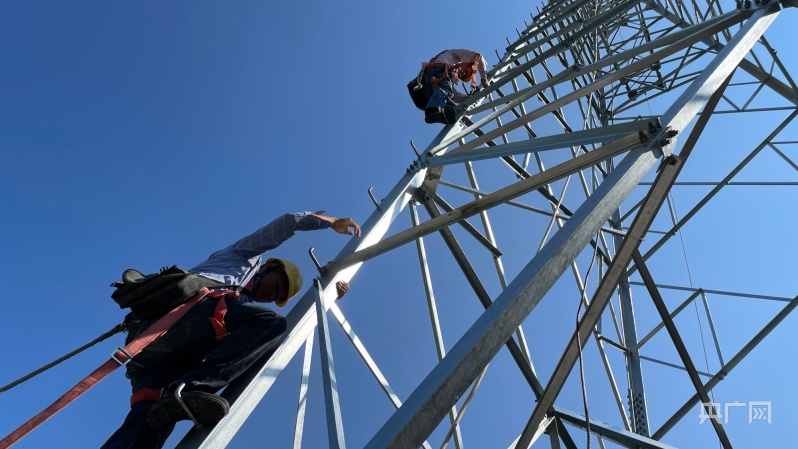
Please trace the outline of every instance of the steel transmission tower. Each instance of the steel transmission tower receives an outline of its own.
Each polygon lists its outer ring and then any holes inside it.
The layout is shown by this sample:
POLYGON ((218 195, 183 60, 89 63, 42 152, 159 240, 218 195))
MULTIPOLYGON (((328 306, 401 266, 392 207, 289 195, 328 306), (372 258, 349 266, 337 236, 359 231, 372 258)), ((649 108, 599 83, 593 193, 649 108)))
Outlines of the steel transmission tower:
MULTIPOLYGON (((234 403, 230 415, 213 430, 192 430, 178 447, 225 447, 294 356, 304 361, 303 372, 310 370, 310 348, 318 331, 330 447, 345 447, 344 429, 358 424, 341 413, 338 383, 348 368, 334 363, 330 334, 339 323, 396 409, 368 443, 367 448, 439 447, 447 429, 456 448, 468 446, 467 432, 461 431, 470 413, 479 413, 479 384, 493 382, 518 391, 525 405, 520 421, 489 429, 494 447, 584 447, 586 431, 603 447, 668 447, 686 419, 695 425, 700 409, 713 443, 729 449, 734 443, 714 391, 798 304, 795 290, 774 294, 693 283, 688 260, 699 259, 682 234, 687 228, 698 241, 731 224, 728 216, 713 216, 715 199, 730 199, 748 188, 758 188, 755 197, 773 197, 798 171, 789 134, 798 110, 798 88, 763 33, 782 14, 791 15, 795 0, 729 3, 712 0, 561 0, 547 3, 507 47, 490 72, 491 85, 468 97, 460 123, 445 127, 417 158, 383 199, 363 226, 364 237, 352 240, 332 262, 320 267, 320 289, 310 288, 290 313, 285 341, 266 362, 224 391, 234 403), (381 369, 376 362, 388 356, 365 349, 382 345, 360 337, 334 301, 334 281, 351 279, 364 263, 390 255, 399 248, 416 250, 432 328, 430 344, 441 361, 422 373, 412 393, 400 398, 389 382, 405 374, 381 369), (728 346, 712 312, 725 307, 720 299, 779 306, 740 340, 728 346), (467 302, 472 319, 448 341, 442 311, 467 302), (736 176, 764 159, 772 176, 754 181, 736 176), (771 114, 753 129, 741 127, 749 114, 771 114), (448 254, 427 254, 429 240, 442 241, 448 254), (467 286, 469 295, 452 294, 448 282, 467 286), (559 333, 541 326, 553 322, 559 333), (673 384, 650 380, 671 377, 673 384), (705 225, 689 228, 699 218, 705 225)), ((727 266, 728 254, 719 248, 700 254, 701 265, 727 266)), ((762 247, 739 263, 766 262, 773 248, 762 247)), ((299 407, 296 442, 300 441, 305 408, 299 407)), ((762 219, 779 222, 779 210, 769 210, 762 219)), ((795 237, 785 237, 784 244, 795 249, 795 237)), ((733 202, 742 208, 749 195, 733 202)))

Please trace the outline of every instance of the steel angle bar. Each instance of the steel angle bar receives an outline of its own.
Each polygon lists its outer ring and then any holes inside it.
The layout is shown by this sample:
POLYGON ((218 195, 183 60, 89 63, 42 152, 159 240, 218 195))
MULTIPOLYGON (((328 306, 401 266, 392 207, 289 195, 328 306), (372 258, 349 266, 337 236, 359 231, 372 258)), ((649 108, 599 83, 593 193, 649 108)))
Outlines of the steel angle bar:
MULTIPOLYGON (((651 357, 644 356, 640 356, 641 359, 644 360, 662 365, 683 371, 689 371, 685 367, 672 363, 667 362, 651 357)), ((713 376, 709 373, 698 370, 694 371, 699 375, 707 377, 711 377, 713 376)))
MULTIPOLYGON (((798 115, 798 109, 791 113, 788 117, 775 128, 773 132, 769 135, 739 164, 720 182, 722 183, 714 188, 695 206, 663 237, 652 246, 643 256, 643 260, 646 260, 660 248, 705 205, 722 189, 724 185, 728 182, 735 176, 774 138, 798 115)), ((629 271, 630 276, 635 271, 636 267, 631 267, 629 271)))
MULTIPOLYGON (((482 305, 487 309, 491 304, 491 299, 456 239, 449 229, 442 229, 441 233, 446 243, 473 289, 482 305)), ((528 357, 530 352, 524 347, 523 348, 510 336, 507 340, 506 345, 521 374, 525 378, 536 398, 540 397, 543 387, 538 380, 532 362, 528 357)), ((561 426, 557 429, 567 449, 576 449, 576 446, 568 433, 568 429, 561 426)), ((424 204, 429 214, 434 217, 440 214, 434 203, 427 200, 424 204)), ((520 324, 516 331, 523 344, 520 324)))
MULTIPOLYGON (((794 186, 798 185, 798 182, 676 182, 674 186, 717 186, 721 185, 726 186, 779 186, 783 187, 790 186, 794 186)), ((651 183, 644 182, 639 185, 650 185, 651 183)))
MULTIPOLYGON (((691 132, 687 138, 680 153, 685 159, 689 157, 721 99, 731 80, 732 76, 730 74, 712 95, 707 102, 702 111, 698 114, 698 118, 691 132)), ((631 208, 628 213, 617 220, 618 223, 622 223, 628 214, 630 214, 642 204, 642 200, 631 208)), ((649 184, 647 183, 641 183, 640 185, 649 184)), ((675 181, 672 185, 677 185, 675 181)), ((627 276, 626 281, 629 282, 627 276)))
MULTIPOLYGON (((445 347, 438 317, 437 307, 432 287, 432 280, 429 272, 425 249, 423 245, 423 238, 418 238, 416 243, 422 275, 423 284, 425 289, 425 294, 427 299, 428 309, 433 330, 433 338, 436 346, 436 350, 439 360, 445 356, 445 347)), ((410 209, 413 226, 418 226, 419 222, 418 216, 415 205, 411 205, 410 209)))
POLYGON ((582 131, 569 132, 554 136, 538 137, 534 139, 498 145, 467 151, 454 151, 440 156, 426 157, 423 164, 429 167, 449 165, 463 162, 483 160, 535 152, 546 151, 575 146, 608 142, 639 131, 647 132, 649 122, 655 125, 656 121, 633 121, 604 127, 594 128, 582 131))
POLYGON ((316 307, 318 327, 318 332, 321 360, 321 368, 324 390, 326 417, 329 447, 333 449, 345 449, 345 438, 338 394, 337 379, 334 367, 334 362, 326 313, 320 282, 316 278, 313 283, 317 286, 316 297, 316 307))
MULTIPOLYGON (((477 198, 489 195, 489 193, 480 190, 454 184, 443 180, 438 180, 439 184, 451 188, 474 194, 477 198)), ((509 201, 505 204, 515 207, 549 217, 551 217, 555 215, 554 213, 522 203, 515 201, 509 201)), ((627 232, 603 226, 600 231, 616 235, 625 236, 627 232)), ((565 220, 570 219, 571 215, 556 214, 556 219, 565 220)))
MULTIPOLYGON (((648 410, 639 351, 629 350, 623 353, 626 363, 630 397, 631 430, 644 436, 650 436, 650 431, 648 421, 648 410)), ((637 332, 632 297, 627 278, 621 278, 617 288, 619 299, 621 320, 623 324, 622 328, 624 335, 624 346, 633 347, 637 345, 637 332)), ((616 236, 617 243, 619 246, 622 240, 616 236)))
POLYGON ((346 319, 342 312, 336 303, 329 303, 329 310, 333 315, 340 326, 358 353, 366 364, 368 368, 390 400, 397 409, 401 406, 401 401, 393 390, 377 365, 359 338, 354 331, 351 325, 346 319))
MULTIPOLYGON (((600 336, 600 327, 594 330, 593 335, 601 358, 618 408, 619 414, 624 423, 625 428, 628 430, 632 429, 629 418, 626 414, 618 387, 608 359, 604 350, 603 341, 608 341, 612 346, 616 344, 610 340, 600 336)), ((578 269, 576 262, 571 265, 578 288, 581 293, 581 299, 586 308, 590 304, 585 292, 586 288, 578 269)), ((623 355, 628 353, 626 348, 619 345, 616 345, 623 351, 623 355)), ((616 319, 613 312, 613 320, 616 319)))
POLYGON ((203 448, 224 448, 243 424, 283 370, 316 327, 316 316, 314 308, 315 293, 309 288, 286 317, 287 329, 281 341, 274 350, 268 352, 254 365, 226 388, 221 395, 226 398, 231 405, 229 414, 213 428, 192 429, 176 447, 180 449, 203 448))
MULTIPOLYGON (((458 223, 481 244, 493 254, 493 256, 497 258, 502 256, 503 254, 499 249, 478 230, 466 220, 460 220, 458 223)), ((436 203, 447 212, 451 212, 454 208, 439 195, 436 190, 436 192, 432 194, 436 203)))
POLYGON ((635 250, 632 257, 634 261, 658 312, 673 343, 688 375, 703 405, 710 417, 713 426, 723 447, 727 449, 731 449, 732 446, 713 404, 700 378, 694 363, 674 323, 647 267, 639 251, 635 250))
MULTIPOLYGON (((440 231, 444 240, 469 283, 483 306, 487 309, 492 303, 490 297, 457 240, 449 229, 445 228, 440 231)), ((527 381, 536 398, 540 396, 543 387, 538 380, 530 359, 528 350, 511 337, 507 340, 506 345, 513 359, 516 363, 521 373, 527 381)), ((424 204, 429 214, 436 218, 440 213, 431 199, 426 199, 424 204)), ((523 345, 523 334, 520 325, 516 331, 523 345)), ((566 437, 568 432, 564 430, 566 437)), ((454 410, 454 404, 451 409, 454 410)))
MULTIPOLYGON (((631 226, 627 236, 623 241, 604 277, 598 287, 578 327, 578 331, 582 340, 586 339, 601 314, 617 284, 624 274, 625 268, 631 258, 632 252, 639 244, 657 212, 663 203, 672 182, 675 180, 682 166, 682 159, 672 155, 661 167, 654 187, 652 187, 631 226)), ((577 357, 577 337, 574 333, 555 371, 523 432, 517 448, 526 448, 531 444, 535 431, 548 413, 561 389, 577 357)), ((625 158, 606 181, 602 183, 591 198, 597 195, 612 178, 623 169, 625 158)), ((627 158, 635 154, 631 153, 627 158)))
MULTIPOLYGON (((573 34, 568 36, 571 41, 575 40, 592 31, 594 27, 599 26, 602 22, 622 13, 640 2, 642 0, 625 0, 599 15, 592 17, 573 27, 573 34)), ((505 72, 504 77, 515 77, 545 60, 568 50, 569 46, 569 42, 563 41, 556 44, 552 44, 553 37, 549 37, 538 41, 548 43, 551 45, 549 49, 543 51, 531 60, 505 72)), ((491 85, 477 93, 474 100, 494 91, 499 86, 491 85)), ((530 51, 536 51, 538 46, 531 46, 530 51)), ((553 35, 559 35, 556 31, 553 35)))
POLYGON ((707 318, 716 349, 718 356, 721 367, 724 363, 722 352, 720 346, 719 341, 712 316, 709 307, 708 301, 705 294, 702 290, 701 294, 702 300, 707 318))
MULTIPOLYGON (((334 302, 329 304, 329 310, 333 315, 367 366, 369 370, 375 378, 396 409, 401 406, 401 401, 398 397, 377 365, 366 349, 362 342, 356 334, 338 306, 334 302)), ((425 441, 422 446, 426 449, 431 449, 431 446, 425 441)))
MULTIPOLYGON (((572 212, 557 198, 550 192, 548 186, 539 186, 536 190, 547 199, 550 203, 558 208, 564 213, 572 216, 572 212)), ((519 178, 524 179, 530 178, 532 175, 513 158, 509 156, 505 156, 500 158, 519 178)), ((642 135, 638 132, 639 141, 642 143, 651 136, 650 132, 659 128, 655 127, 648 131, 644 131, 642 135)), ((485 133, 478 129, 474 131, 475 136, 480 136, 485 133)), ((497 145, 492 141, 485 143, 489 146, 493 146, 497 145)), ((465 117, 463 120, 467 125, 470 121, 465 117)), ((545 171, 541 164, 540 171, 541 173, 545 171)), ((540 163, 539 158, 536 153, 536 158, 540 163)), ((443 170, 439 166, 438 169, 443 170)), ((457 151, 456 149, 453 153, 457 151)))
MULTIPOLYGON (((573 68, 568 68, 540 83, 535 83, 529 87, 505 95, 498 89, 502 86, 496 86, 495 90, 499 97, 477 105, 471 105, 471 100, 467 104, 467 115, 470 116, 492 109, 494 111, 485 119, 480 119, 477 126, 479 127, 483 126, 490 121, 517 107, 524 105, 523 102, 539 94, 548 88, 560 83, 568 81, 575 76, 573 68)), ((461 136, 465 136, 472 131, 468 128, 465 132, 461 132, 461 136)), ((453 139, 450 144, 459 139, 453 139)))
MULTIPOLYGON (((707 391, 710 391, 732 371, 745 357, 763 341, 765 337, 789 315, 798 305, 798 296, 796 296, 770 321, 726 364, 702 387, 707 391)), ((698 393, 696 393, 672 416, 654 434, 652 438, 659 439, 669 432, 700 400, 698 393)))
MULTIPOLYGON (((470 285, 474 291, 478 299, 485 309, 488 309, 492 303, 490 296, 484 286, 479 279, 479 277, 450 229, 445 228, 440 230, 441 235, 470 285)), ((524 352, 516 341, 509 335, 506 341, 506 345, 513 359, 532 390, 536 398, 542 393, 543 388, 539 381, 530 361, 525 355, 529 352, 524 352)), ((428 200, 423 203, 429 214, 433 217, 440 216, 440 212, 431 200, 428 200)))
MULTIPOLYGON (((699 288, 675 286, 671 285, 659 284, 656 286, 660 289, 666 289, 693 292, 697 292, 701 291, 705 293, 727 296, 767 300, 784 302, 788 302, 792 301, 792 298, 779 296, 766 295, 752 294, 728 291, 699 288)), ((643 282, 631 281, 630 284, 640 286, 644 286, 643 282)))
POLYGON ((558 420, 553 420, 548 429, 548 433, 551 447, 551 449, 560 449, 559 433, 558 426, 558 420))
MULTIPOLYGON (((518 58, 536 50, 540 47, 552 40, 562 37, 569 33, 576 32, 583 28, 586 24, 582 21, 576 21, 548 36, 548 40, 538 39, 532 42, 528 42, 528 39, 524 39, 525 45, 513 48, 508 47, 507 50, 513 52, 514 56, 513 60, 506 62, 511 63, 518 58)), ((511 76, 517 76, 518 71, 511 69, 506 73, 511 76)), ((497 66, 498 70, 507 66, 506 65, 497 66)), ((564 51, 568 47, 563 47, 560 51, 564 51)), ((539 27, 542 29, 547 28, 544 26, 539 27)))
MULTIPOLYGON (((590 431, 602 436, 607 439, 627 448, 666 449, 675 449, 674 447, 653 439, 622 429, 617 428, 607 423, 591 418, 589 418, 590 431)), ((561 407, 554 406, 554 415, 568 423, 583 429, 587 429, 587 421, 585 416, 561 407)))
POLYGON ((787 164, 797 171, 798 171, 798 165, 797 165, 786 155, 780 150, 771 142, 769 145, 773 151, 777 154, 783 159, 784 159, 787 164))
POLYGON ((769 73, 764 71, 755 64, 745 59, 740 63, 739 67, 746 72, 792 103, 798 106, 798 92, 797 92, 789 86, 773 76, 769 73))
MULTIPOLYGON (((507 112, 527 99, 539 94, 559 83, 573 80, 582 74, 597 71, 602 67, 616 65, 627 60, 631 60, 640 55, 677 43, 686 38, 698 36, 700 38, 690 42, 694 43, 705 36, 711 36, 719 30, 729 27, 744 20, 750 13, 739 15, 733 12, 708 21, 674 33, 614 55, 606 57, 596 62, 583 67, 578 71, 571 67, 555 75, 550 74, 547 80, 515 93, 506 96, 499 100, 494 100, 506 104, 486 117, 482 118, 474 125, 470 125, 462 132, 442 141, 441 147, 447 146, 469 133, 473 128, 483 126, 494 118, 507 112), (512 100, 503 100, 510 97, 512 100)), ((590 88, 589 84, 580 88, 581 92, 590 88)), ((647 66, 645 64, 639 67, 635 66, 632 72, 647 66)), ((482 106, 469 110, 472 111, 482 111, 482 106)), ((666 57, 675 52, 670 52, 659 57, 666 57)), ((433 148, 432 153, 440 152, 438 148, 433 148)), ((492 103, 487 103, 490 107, 497 106, 492 103)), ((623 75, 628 74, 625 69, 623 75)), ((583 96, 590 92, 585 92, 583 96)))
MULTIPOLYGON (((523 117, 487 132, 482 136, 462 145, 457 149, 468 150, 478 147, 487 141, 556 110, 632 73, 650 66, 671 55, 692 45, 706 37, 741 22, 750 16, 751 12, 735 11, 718 18, 714 21, 709 21, 681 31, 657 41, 642 45, 617 56, 612 56, 579 70, 587 72, 595 70, 602 66, 610 64, 622 56, 628 57, 646 52, 645 48, 649 47, 652 49, 660 47, 657 51, 598 79, 591 84, 571 92, 550 103, 530 112, 523 117)), ((462 132, 442 141, 438 146, 429 151, 434 154, 475 129, 479 128, 516 105, 521 100, 517 99, 480 119, 462 132)), ((538 93, 549 86, 550 80, 531 87, 530 96, 538 93)), ((569 78, 575 77, 580 73, 572 68, 567 70, 569 78)))
MULTIPOLYGON (((664 323, 659 323, 634 346, 631 350, 637 351, 655 335, 660 330, 664 327, 664 323)), ((702 289, 698 289, 692 294, 676 308, 670 314, 671 319, 675 318, 681 311, 700 294, 701 290, 702 289)))
MULTIPOLYGON (((427 262, 426 253, 423 242, 423 238, 416 239, 416 244, 419 261, 432 329, 438 360, 441 360, 445 355, 445 348, 435 300, 432 287, 432 281, 427 262)), ((462 448, 462 439, 461 430, 459 423, 455 424, 457 413, 456 404, 449 411, 450 424, 455 425, 454 434, 454 438, 456 449, 462 448)), ((419 225, 419 221, 415 204, 411 204, 409 208, 413 226, 419 225)))
POLYGON ((501 204, 545 185, 563 178, 576 171, 587 168, 597 163, 633 149, 641 147, 639 136, 635 134, 617 140, 598 149, 569 160, 551 168, 545 172, 536 174, 484 197, 461 206, 441 216, 425 222, 420 225, 389 237, 376 244, 339 258, 331 262, 324 267, 325 272, 336 272, 354 264, 360 263, 410 242, 419 237, 427 235, 473 215, 501 204))
MULTIPOLYGON (((739 67, 753 77, 770 88, 775 92, 794 104, 798 106, 798 92, 789 86, 762 69, 754 63, 746 59, 740 61, 739 67)), ((661 14, 666 19, 683 28, 689 24, 666 9, 655 0, 643 0, 649 7, 661 14)), ((769 49, 772 56, 782 69, 782 73, 787 73, 783 66, 773 51, 769 49)), ((721 47, 724 45, 714 40, 710 40, 706 42, 708 46, 716 46, 721 47)))
MULTIPOLYGON (((496 242, 488 215, 487 211, 483 211, 479 214, 482 222, 485 233, 489 241, 495 246, 496 242)), ((502 289, 506 288, 507 284, 504 268, 500 257, 494 257, 493 260, 499 280, 502 289)), ((519 345, 525 357, 531 362, 531 357, 523 330, 520 326, 516 333, 519 345)), ((475 172, 471 163, 465 163, 466 170, 472 189, 477 189, 479 188, 475 172)), ((475 199, 479 198, 478 194, 474 194, 475 199)), ((534 374, 534 365, 532 368, 534 374)))
POLYGON ((760 39, 760 43, 765 47, 767 51, 770 55, 774 63, 779 69, 786 79, 793 91, 798 93, 798 87, 781 61, 777 56, 776 51, 770 44, 765 36, 760 39))
POLYGON ((606 341, 611 341, 601 337, 594 332, 595 340, 602 361, 616 404, 620 416, 627 430, 631 430, 631 423, 629 422, 629 418, 626 413, 618 386, 608 358, 606 354, 603 342, 606 341))
MULTIPOLYGON (((714 95, 711 95, 722 86, 739 62, 778 14, 778 8, 758 9, 736 34, 726 47, 710 63, 702 74, 663 115, 664 124, 681 130, 714 95)), ((627 277, 625 267, 649 226, 654 214, 658 211, 675 177, 671 175, 660 192, 651 200, 647 199, 631 226, 628 234, 595 294, 579 325, 578 331, 585 339, 605 307, 610 295, 621 276, 627 277)), ((539 401, 522 435, 518 448, 526 448, 530 444, 532 434, 538 427, 552 406, 576 360, 576 335, 573 335, 549 383, 543 396, 539 401)), ((626 164, 631 162, 637 151, 632 151, 621 163, 580 209, 581 211, 601 191, 607 188, 608 182, 622 176, 626 164)), ((658 181, 668 170, 666 164, 658 175, 658 181)), ((634 185, 643 177, 636 173, 634 185)), ((628 186, 623 189, 626 195, 633 186, 628 186)), ((620 202, 614 202, 616 210, 620 202)), ((656 190, 653 186, 649 195, 656 190)))
POLYGON ((629 352, 627 351, 631 350, 622 344, 602 335, 598 337, 597 337, 599 342, 604 342, 624 353, 629 352))
MULTIPOLYGON (((523 35, 532 35, 531 37, 540 32, 540 30, 550 27, 558 21, 566 17, 572 16, 577 9, 586 4, 592 0, 580 0, 572 2, 565 7, 561 8, 555 12, 549 13, 545 12, 537 16, 535 21, 521 34, 523 35)), ((507 50, 517 51, 524 47, 516 44, 507 47, 507 50)), ((551 2, 546 5, 558 5, 560 2, 551 2)), ((528 45, 528 39, 522 38, 524 44, 528 45)))
POLYGON ((749 105, 751 104, 756 97, 761 91, 765 85, 766 84, 762 83, 757 86, 757 87, 748 100, 742 107, 743 111, 747 110, 749 105))
POLYGON ((302 373, 296 419, 293 446, 294 449, 300 449, 303 435, 305 417, 305 413, 307 402, 307 395, 311 364, 312 360, 312 353, 314 336, 312 332, 305 343, 305 352, 304 352, 302 373))
MULTIPOLYGON (((553 416, 547 416, 537 429, 534 435, 533 440, 537 440, 550 426, 552 422, 554 422, 556 418, 553 416)), ((516 448, 519 442, 523 435, 519 435, 511 444, 508 449, 516 448)))

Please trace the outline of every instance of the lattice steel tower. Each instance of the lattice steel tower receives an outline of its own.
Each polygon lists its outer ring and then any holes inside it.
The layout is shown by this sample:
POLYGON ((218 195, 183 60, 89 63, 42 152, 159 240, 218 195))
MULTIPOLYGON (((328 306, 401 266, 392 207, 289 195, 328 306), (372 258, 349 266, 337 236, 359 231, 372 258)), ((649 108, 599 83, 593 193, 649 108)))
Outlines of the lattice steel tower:
MULTIPOLYGON (((368 443, 367 448, 439 447, 449 427, 456 447, 470 446, 457 421, 484 406, 500 409, 499 402, 469 400, 479 381, 499 383, 528 399, 521 425, 512 422, 489 429, 495 447, 584 447, 587 428, 601 447, 671 447, 685 419, 696 425, 701 404, 711 442, 727 448, 733 444, 713 390, 798 304, 794 289, 771 295, 719 285, 692 285, 684 263, 690 248, 681 232, 700 219, 690 235, 711 245, 713 234, 728 227, 780 222, 779 210, 760 211, 760 217, 715 215, 714 200, 734 198, 750 185, 773 189, 732 200, 735 206, 780 194, 798 170, 794 157, 798 88, 763 33, 795 1, 721 2, 714 0, 557 0, 540 9, 490 71, 491 85, 470 96, 459 124, 445 127, 417 158, 383 199, 363 226, 364 237, 352 240, 333 261, 320 268, 321 293, 312 286, 291 310, 285 341, 267 362, 224 392, 233 403, 231 414, 212 431, 191 431, 178 447, 225 447, 289 362, 306 344, 304 371, 308 372, 314 331, 318 326, 330 447, 345 446, 344 429, 358 422, 341 415, 338 381, 348 367, 333 364, 328 324, 338 321, 396 409, 368 443), (377 343, 356 337, 357 323, 347 321, 333 300, 335 280, 349 280, 367 261, 416 245, 432 326, 432 340, 440 360, 406 399, 398 397, 388 380, 404 377, 400 367, 382 371, 375 362, 388 356, 365 350, 377 343), (729 353, 709 304, 717 298, 780 305, 729 353), (480 305, 469 323, 444 345, 443 312, 451 303, 480 305), (449 252, 437 267, 426 250, 430 238, 441 238, 449 252), (768 179, 736 178, 749 164, 768 166, 768 179), (452 295, 447 285, 454 270, 471 297, 452 295), (773 118, 746 129, 746 113, 768 114, 773 118), (588 387, 590 427, 583 404, 582 373, 588 387), (541 325, 547 321, 561 330, 555 333, 541 325), (488 367, 498 360, 512 369, 488 367)), ((733 252, 718 250, 689 257, 724 272, 733 252)), ((766 263, 773 248, 762 247, 736 264, 766 263)), ((296 442, 300 442, 304 408, 299 407, 296 442)), ((796 238, 784 236, 784 244, 795 249, 796 238)), ((778 232, 766 224, 759 232, 778 232)), ((375 314, 374 321, 393 319, 375 314)))

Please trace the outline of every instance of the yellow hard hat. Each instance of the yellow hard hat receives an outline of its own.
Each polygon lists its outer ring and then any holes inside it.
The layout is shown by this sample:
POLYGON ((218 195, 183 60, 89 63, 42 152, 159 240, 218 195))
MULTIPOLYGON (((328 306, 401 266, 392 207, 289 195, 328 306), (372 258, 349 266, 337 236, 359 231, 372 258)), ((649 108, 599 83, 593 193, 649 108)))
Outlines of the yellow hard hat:
POLYGON ((303 282, 303 278, 298 267, 293 263, 283 259, 271 258, 266 261, 265 266, 272 262, 276 262, 282 267, 286 274, 289 281, 288 295, 285 301, 274 301, 277 306, 282 307, 286 304, 288 300, 297 294, 301 289, 303 282))

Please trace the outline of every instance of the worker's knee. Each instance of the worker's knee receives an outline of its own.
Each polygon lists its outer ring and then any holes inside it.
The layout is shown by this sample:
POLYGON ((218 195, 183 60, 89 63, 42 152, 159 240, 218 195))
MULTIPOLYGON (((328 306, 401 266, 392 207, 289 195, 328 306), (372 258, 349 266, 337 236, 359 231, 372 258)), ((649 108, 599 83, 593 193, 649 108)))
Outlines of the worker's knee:
POLYGON ((262 313, 259 313, 256 319, 257 327, 262 330, 265 339, 269 340, 283 334, 287 328, 287 321, 283 316, 270 309, 264 309, 262 313))
POLYGON ((287 327, 287 323, 286 319, 282 316, 278 314, 276 314, 276 315, 273 326, 274 326, 274 331, 277 335, 281 335, 286 331, 287 327))

